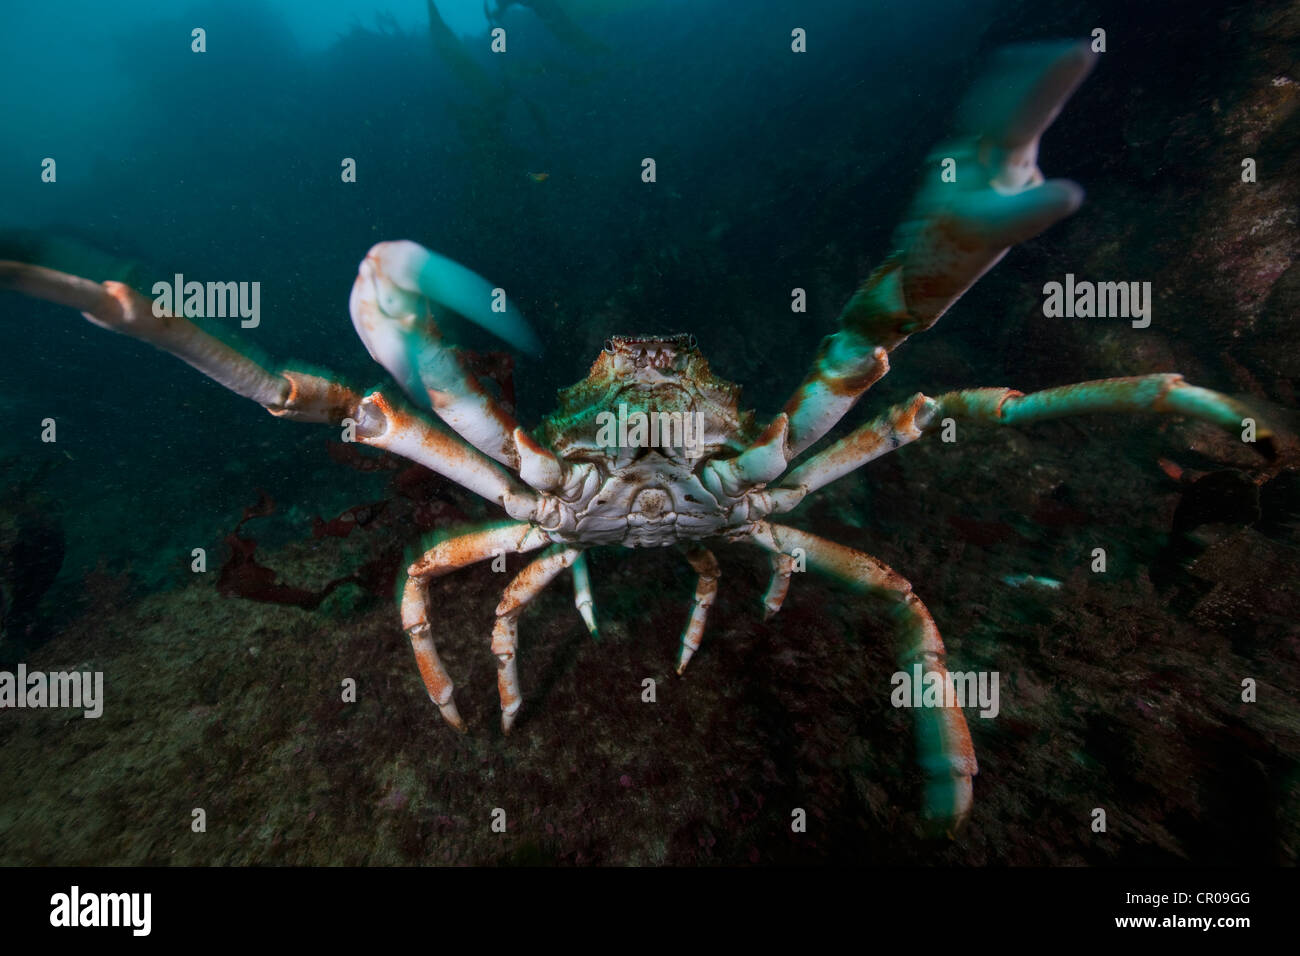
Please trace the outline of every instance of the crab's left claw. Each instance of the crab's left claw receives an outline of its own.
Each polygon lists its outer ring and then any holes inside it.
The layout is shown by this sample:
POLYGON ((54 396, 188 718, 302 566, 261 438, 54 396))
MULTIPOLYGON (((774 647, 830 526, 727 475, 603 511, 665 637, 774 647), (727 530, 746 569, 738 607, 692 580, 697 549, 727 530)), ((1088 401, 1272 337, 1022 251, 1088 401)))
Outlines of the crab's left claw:
POLYGON ((1069 180, 1045 180, 1037 164, 1039 139, 1092 68, 1096 58, 1085 41, 1016 46, 998 52, 990 69, 963 100, 954 136, 931 153, 930 173, 897 237, 903 303, 916 330, 929 326, 973 283, 1004 256, 1010 246, 1033 237, 1077 209, 1083 200, 1083 189, 1069 180))
POLYGON ((784 408, 790 419, 787 450, 792 458, 825 434, 888 369, 888 354, 911 335, 930 328, 957 299, 1004 256, 1011 245, 1033 237, 1078 208, 1084 195, 1080 186, 1067 180, 1045 180, 1037 164, 1039 138, 1095 63, 1095 56, 1085 41, 1018 46, 997 53, 990 69, 962 103, 955 133, 932 152, 927 163, 927 177, 893 237, 891 254, 860 286, 839 317, 839 331, 824 339, 814 367, 784 408))

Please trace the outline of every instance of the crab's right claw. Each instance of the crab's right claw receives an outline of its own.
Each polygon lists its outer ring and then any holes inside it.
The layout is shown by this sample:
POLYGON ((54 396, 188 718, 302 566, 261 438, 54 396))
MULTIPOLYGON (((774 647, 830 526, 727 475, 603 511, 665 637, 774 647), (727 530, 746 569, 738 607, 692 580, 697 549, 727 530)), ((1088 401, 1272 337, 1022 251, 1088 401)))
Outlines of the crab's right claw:
POLYGON ((456 262, 406 239, 375 244, 361 263, 349 302, 355 329, 372 356, 404 386, 416 391, 421 352, 441 338, 430 314, 429 303, 452 310, 526 353, 539 354, 542 344, 520 312, 507 297, 484 278, 456 262))
POLYGON ((1069 180, 1045 180, 1037 164, 1039 138, 1092 68, 1096 58, 1086 42, 1020 45, 999 51, 991 68, 967 95, 959 111, 955 136, 931 153, 928 178, 896 236, 897 262, 900 268, 902 302, 910 315, 913 332, 929 326, 1013 245, 1029 239, 1076 210, 1082 202, 1083 189, 1069 180))
POLYGON ((512 435, 517 422, 498 398, 485 389, 467 365, 460 350, 444 342, 430 306, 445 306, 526 351, 540 352, 540 341, 504 294, 472 271, 411 241, 388 241, 374 245, 360 265, 349 303, 355 329, 374 359, 386 368, 412 398, 433 411, 470 444, 511 469, 520 466, 512 435))

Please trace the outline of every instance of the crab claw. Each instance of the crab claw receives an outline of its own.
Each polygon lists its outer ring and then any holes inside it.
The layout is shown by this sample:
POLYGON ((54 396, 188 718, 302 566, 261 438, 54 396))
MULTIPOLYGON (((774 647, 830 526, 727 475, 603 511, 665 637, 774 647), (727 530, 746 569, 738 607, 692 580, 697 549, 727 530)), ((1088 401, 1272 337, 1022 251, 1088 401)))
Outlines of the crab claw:
POLYGON ((902 299, 918 327, 928 327, 1014 244, 1035 236, 1080 207, 1084 190, 1069 180, 1045 180, 1037 164, 1040 137, 1097 60, 1086 42, 1024 44, 997 53, 992 66, 966 97, 958 114, 956 135, 931 154, 931 176, 915 200, 912 211, 896 237, 901 259, 902 299))
POLYGON ((991 69, 962 102, 955 134, 929 154, 927 177, 892 239, 893 252, 863 281, 838 318, 839 331, 824 340, 813 368, 785 408, 790 418, 787 450, 793 458, 825 434, 888 369, 888 354, 911 335, 929 329, 957 299, 1004 256, 1011 246, 1034 236, 1076 210, 1084 199, 1081 187, 1067 180, 1046 181, 1037 165, 1039 138, 1092 68, 1096 58, 1085 42, 1022 45, 996 53, 991 69))
POLYGON ((751 488, 774 480, 786 471, 788 460, 786 452, 789 416, 782 412, 767 427, 760 436, 739 455, 731 459, 715 459, 707 463, 702 470, 702 480, 711 492, 724 494, 732 498, 738 497, 751 488))
POLYGON ((540 445, 521 428, 515 428, 513 437, 519 459, 519 473, 523 481, 536 490, 548 493, 558 493, 564 488, 566 476, 565 463, 551 452, 540 445))
POLYGON ((512 434, 513 446, 517 456, 519 474, 522 480, 535 490, 571 501, 587 492, 594 491, 593 484, 600 479, 592 463, 572 463, 560 458, 539 444, 524 430, 516 427, 512 434))
POLYGON ((534 354, 541 352, 541 342, 516 307, 484 278, 463 266, 408 240, 382 242, 372 247, 360 265, 349 303, 355 329, 372 356, 412 393, 419 393, 417 372, 425 349, 436 348, 440 337, 436 325, 430 321, 429 302, 452 310, 523 351, 534 354))
POLYGON ((432 411, 470 444, 511 469, 519 465, 511 434, 517 425, 507 408, 479 383, 457 348, 443 342, 429 304, 445 305, 514 344, 536 353, 541 343, 515 308, 485 280, 469 270, 408 240, 375 244, 360 265, 349 303, 354 326, 373 358, 388 370, 411 398, 432 411))

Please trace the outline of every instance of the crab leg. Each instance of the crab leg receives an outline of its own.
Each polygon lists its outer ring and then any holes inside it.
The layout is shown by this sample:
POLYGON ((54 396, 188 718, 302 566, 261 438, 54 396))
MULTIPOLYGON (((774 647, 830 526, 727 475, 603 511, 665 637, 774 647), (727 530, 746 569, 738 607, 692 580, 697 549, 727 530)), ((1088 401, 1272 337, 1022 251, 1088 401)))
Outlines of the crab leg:
MULTIPOLYGON (((1164 373, 1092 381, 1064 386, 1027 394, 1005 388, 985 388, 948 393, 935 399, 938 409, 926 430, 933 430, 944 417, 1004 424, 1020 424, 1078 414, 1119 411, 1124 412, 1152 411, 1187 416, 1205 421, 1230 431, 1240 430, 1244 419, 1254 414, 1237 400, 1217 392, 1188 384, 1179 373, 1164 373)), ((1260 427, 1256 434, 1261 437, 1271 437, 1270 429, 1260 427)))
MULTIPOLYGON (((802 548, 810 565, 860 591, 883 596, 895 601, 902 632, 901 650, 898 655, 899 668, 908 672, 918 663, 926 674, 937 674, 946 686, 945 650, 940 634, 924 604, 916 597, 909 582, 892 569, 867 554, 787 526, 758 522, 749 540, 772 553, 790 555, 795 548, 802 548)), ((916 735, 920 764, 928 779, 925 800, 926 815, 946 826, 951 833, 967 818, 972 802, 972 777, 979 771, 966 719, 960 707, 935 706, 916 708, 916 735)))
POLYGON ((762 600, 765 608, 765 621, 769 620, 780 611, 788 592, 793 566, 793 561, 790 555, 779 552, 771 552, 769 556, 772 567, 772 575, 762 600))
POLYGON ((98 326, 139 339, 176 356, 223 386, 272 410, 284 409, 292 388, 283 376, 269 372, 231 347, 204 332, 184 318, 165 313, 155 314, 152 302, 130 287, 114 280, 101 283, 27 263, 0 260, 0 287, 80 310, 86 319, 98 326))
POLYGON ((536 549, 548 543, 549 539, 538 529, 526 523, 510 523, 480 528, 440 542, 409 567, 401 604, 402 624, 411 641, 417 664, 430 698, 438 707, 445 720, 457 730, 464 731, 465 727, 455 706, 453 696, 454 686, 440 660, 434 643, 429 616, 428 583, 435 578, 505 552, 522 553, 536 549))
POLYGON ((269 371, 233 347, 208 334, 184 317, 155 311, 151 301, 130 287, 115 281, 100 283, 26 263, 0 261, 0 287, 81 310, 90 322, 143 341, 177 357, 225 387, 264 406, 272 415, 305 422, 340 424, 349 419, 357 423, 356 440, 414 460, 503 507, 518 520, 533 516, 537 496, 488 458, 456 438, 438 430, 420 416, 396 407, 377 391, 364 397, 332 379, 289 370, 269 371))
MULTIPOLYGON (((1187 384, 1180 374, 1167 373, 1083 382, 1027 394, 1005 388, 984 388, 952 392, 933 398, 918 394, 815 455, 780 479, 779 488, 798 492, 796 497, 779 498, 774 513, 787 511, 805 496, 874 459, 941 428, 945 419, 1016 425, 1079 414, 1149 411, 1193 417, 1232 431, 1240 428, 1244 419, 1253 415, 1244 405, 1226 395, 1187 384)), ((1272 432, 1261 425, 1256 435, 1267 439, 1272 432)))
POLYGON ((437 415, 468 442, 502 464, 517 469, 520 461, 513 436, 517 423, 484 388, 462 363, 459 350, 444 343, 429 305, 444 305, 526 351, 540 352, 540 344, 517 309, 503 298, 496 298, 491 284, 466 268, 409 240, 380 242, 370 249, 359 268, 349 303, 355 329, 375 360, 389 371, 409 395, 428 402, 437 415), (494 302, 500 300, 502 311, 494 311, 494 302))
POLYGON ((931 327, 962 294, 1005 255, 1011 245, 1033 237, 1079 207, 1083 191, 1071 181, 1045 181, 1037 165, 1038 139, 1094 64, 1095 57, 1084 42, 1018 46, 1000 52, 983 81, 967 96, 958 115, 956 136, 930 153, 927 179, 893 238, 894 252, 866 280, 841 313, 838 331, 823 340, 813 369, 784 408, 789 417, 788 458, 793 457, 824 435, 888 369, 887 354, 913 334, 931 327))
POLYGON ((522 702, 517 671, 518 618, 526 606, 545 589, 564 568, 571 566, 582 553, 577 549, 558 547, 532 562, 509 583, 497 608, 491 643, 492 652, 498 659, 498 685, 502 715, 502 727, 504 734, 510 732, 522 702))
POLYGON ((579 553, 572 566, 575 595, 575 604, 579 613, 593 638, 599 639, 599 634, 594 615, 594 604, 588 567, 585 552, 579 553))
POLYGON ((699 649, 710 610, 716 598, 720 573, 718 562, 710 550, 699 544, 693 544, 686 551, 687 561, 698 574, 697 583, 690 616, 682 635, 677 672, 681 676, 694 653, 699 649))
POLYGON ((428 612, 429 599, 427 582, 409 576, 404 587, 401 608, 403 627, 410 639, 419 672, 431 700, 439 709, 444 719, 457 730, 465 733, 466 727, 456 707, 453 696, 454 686, 441 661, 434 642, 428 612))
POLYGON ((780 488, 796 489, 801 493, 787 506, 778 505, 776 512, 787 511, 805 495, 885 454, 921 437, 923 428, 933 419, 938 407, 936 401, 918 393, 907 402, 888 410, 876 419, 861 426, 844 438, 819 452, 783 477, 779 483, 780 488))

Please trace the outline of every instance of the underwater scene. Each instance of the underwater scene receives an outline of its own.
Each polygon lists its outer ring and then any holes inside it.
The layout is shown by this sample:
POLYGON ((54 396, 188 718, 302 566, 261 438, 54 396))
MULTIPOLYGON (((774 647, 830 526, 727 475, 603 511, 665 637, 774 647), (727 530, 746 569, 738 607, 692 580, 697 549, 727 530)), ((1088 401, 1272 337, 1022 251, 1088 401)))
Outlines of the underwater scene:
POLYGON ((1300 847, 1300 445, 1299 441, 1300 3, 1087 0, 185 0, 52 0, 0 12, 0 469, 0 865, 577 865, 1294 866, 1300 847))

